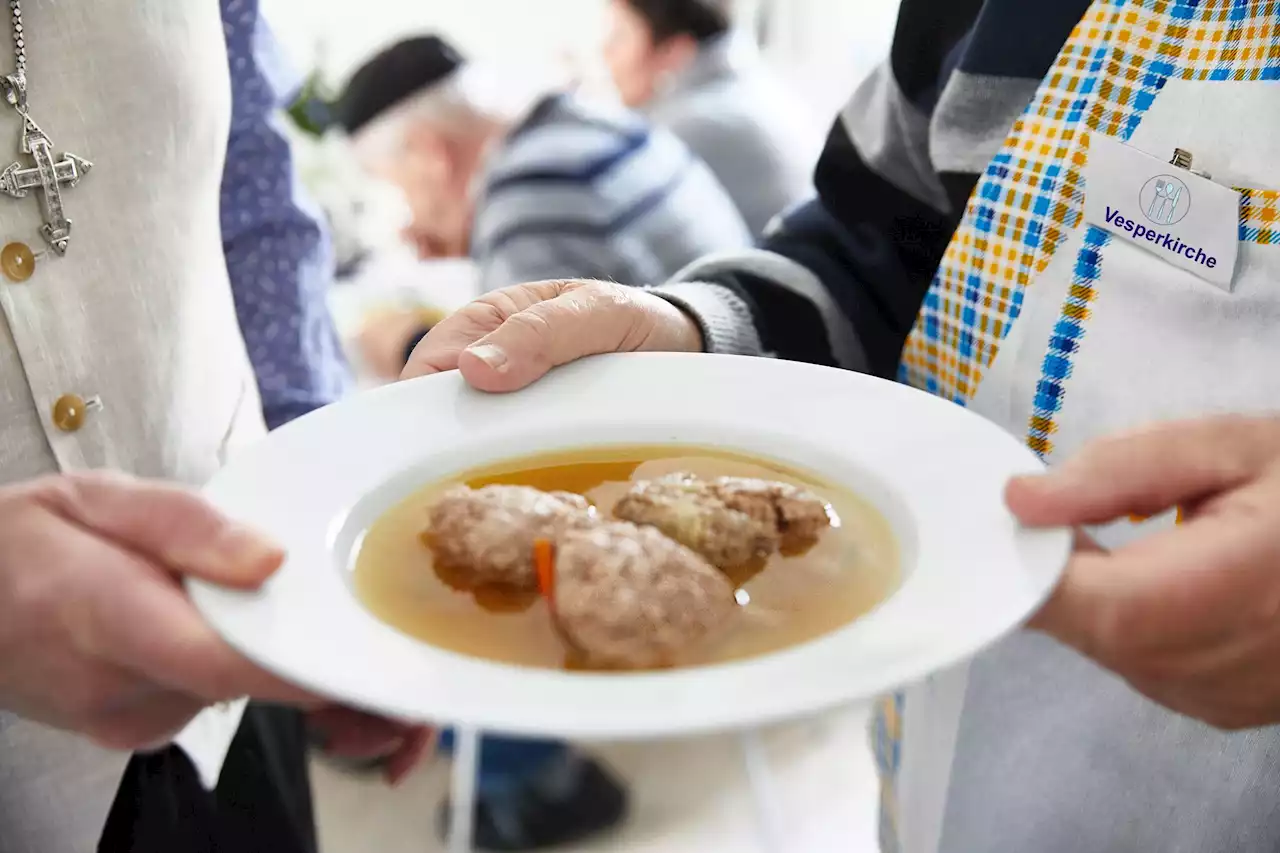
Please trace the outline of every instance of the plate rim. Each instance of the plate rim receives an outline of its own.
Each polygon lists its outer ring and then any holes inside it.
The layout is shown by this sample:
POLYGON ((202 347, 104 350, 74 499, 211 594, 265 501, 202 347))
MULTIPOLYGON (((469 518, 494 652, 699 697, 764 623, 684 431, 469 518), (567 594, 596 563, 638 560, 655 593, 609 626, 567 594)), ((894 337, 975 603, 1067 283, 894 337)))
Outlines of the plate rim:
MULTIPOLYGON (((578 740, 623 740, 705 733, 772 724, 874 698, 855 691, 826 690, 823 701, 808 701, 803 708, 786 708, 783 702, 754 713, 697 714, 653 721, 644 726, 568 723, 553 732, 545 720, 530 722, 510 713, 470 714, 471 719, 455 719, 448 715, 425 715, 418 709, 347 693, 333 698, 373 711, 413 719, 477 726, 487 731, 526 736, 571 737, 578 740)), ((1012 536, 1053 566, 1041 572, 1051 579, 1023 597, 1020 618, 997 629, 969 631, 990 635, 945 654, 937 650, 895 670, 885 693, 973 657, 1019 626, 1049 597, 1068 560, 1072 538, 1069 530, 1033 531, 1017 528, 1012 536)), ((334 695, 333 680, 285 666, 257 644, 261 637, 242 636, 225 618, 227 611, 271 595, 270 583, 264 593, 236 593, 196 581, 187 584, 196 606, 232 646, 262 667, 308 690, 334 695)), ((407 400, 413 395, 498 400, 464 388, 456 373, 446 373, 370 390, 280 428, 257 447, 258 451, 308 433, 323 431, 330 420, 339 423, 356 406, 372 406, 372 399, 407 400)), ((912 400, 909 406, 935 406, 957 422, 1002 435, 1011 457, 1016 455, 1027 469, 1040 470, 1044 465, 1013 437, 971 411, 906 386, 850 372, 799 363, 762 360, 765 365, 785 365, 784 372, 798 377, 802 371, 822 382, 832 381, 912 400)), ((731 374, 742 369, 728 365, 761 364, 760 358, 695 354, 644 353, 595 357, 558 370, 534 388, 564 386, 593 373, 631 370, 630 365, 657 365, 634 369, 683 372, 680 367, 695 363, 713 372, 721 365, 731 374)), ((619 681, 631 684, 698 680, 710 673, 737 673, 743 679, 760 670, 761 660, 776 662, 797 655, 812 655, 812 645, 827 643, 846 629, 821 639, 760 658, 670 672, 614 675, 571 674, 575 682, 610 685, 619 681)), ((376 620, 352 597, 355 608, 383 629, 435 656, 456 657, 462 667, 475 670, 499 668, 507 679, 515 676, 531 687, 564 677, 562 673, 496 664, 423 644, 376 620)), ((220 500, 219 487, 228 480, 228 471, 243 469, 247 463, 234 463, 208 483, 206 493, 220 500)), ((362 495, 345 502, 343 516, 352 509, 362 495)), ((490 462, 520 454, 496 453, 490 462)), ((898 598, 896 593, 875 609, 881 609, 898 598)), ((874 612, 852 624, 867 623, 874 612)), ((501 399, 520 399, 522 392, 501 399)), ((330 529, 323 533, 328 548, 330 529)))

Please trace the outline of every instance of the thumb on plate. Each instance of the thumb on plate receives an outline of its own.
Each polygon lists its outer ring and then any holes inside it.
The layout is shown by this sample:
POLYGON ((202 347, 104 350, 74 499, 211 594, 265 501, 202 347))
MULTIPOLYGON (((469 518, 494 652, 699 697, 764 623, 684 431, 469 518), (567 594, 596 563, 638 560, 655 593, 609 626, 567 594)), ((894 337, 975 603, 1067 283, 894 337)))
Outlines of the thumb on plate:
POLYGON ((588 286, 587 282, 575 280, 550 280, 516 285, 489 293, 465 306, 433 327, 411 353, 400 378, 409 379, 458 369, 460 357, 466 350, 497 330, 510 318, 542 302, 551 300, 575 289, 588 286))
POLYGON ((499 327, 464 350, 458 358, 458 367, 471 385, 483 391, 504 392, 519 390, 536 381, 553 368, 592 355, 641 349, 648 336, 648 324, 654 319, 642 299, 643 291, 605 283, 589 283, 523 309, 506 318, 499 327))
POLYGON ((283 564, 284 551, 268 538, 226 517, 195 493, 176 486, 109 473, 87 473, 51 478, 36 494, 50 509, 100 537, 153 562, 174 573, 195 576, 214 583, 240 588, 256 588, 283 564))
POLYGON ((1005 494, 1010 509, 1024 524, 1036 527, 1077 526, 1107 523, 1130 515, 1149 516, 1237 487, 1254 476, 1266 444, 1275 444, 1255 419, 1217 418, 1167 424, 1092 443, 1059 467, 1043 475, 1013 479, 1005 494))

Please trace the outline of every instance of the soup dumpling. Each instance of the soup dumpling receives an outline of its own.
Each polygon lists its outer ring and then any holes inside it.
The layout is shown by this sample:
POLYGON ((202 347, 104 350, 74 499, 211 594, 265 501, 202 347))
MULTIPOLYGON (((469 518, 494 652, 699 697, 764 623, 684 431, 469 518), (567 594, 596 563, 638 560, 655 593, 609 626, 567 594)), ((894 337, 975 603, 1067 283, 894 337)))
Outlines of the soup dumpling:
POLYGON ((723 575, 696 553, 651 528, 615 521, 566 533, 556 542, 553 611, 563 638, 593 667, 632 669, 659 667, 673 664, 681 652, 721 631, 738 611, 733 587, 723 575))
POLYGON ((779 547, 784 553, 801 550, 812 546, 821 534, 835 524, 835 512, 823 498, 807 490, 788 483, 751 478, 721 477, 711 482, 712 491, 730 508, 745 513, 760 523, 772 527, 779 537, 779 547))
POLYGON ((464 486, 448 490, 431 508, 429 526, 422 537, 440 564, 462 575, 474 586, 503 586, 518 590, 534 591, 538 586, 534 560, 534 542, 539 539, 555 541, 564 532, 598 523, 594 509, 584 497, 566 492, 546 492, 523 486, 491 485, 476 490, 464 486))
POLYGON ((722 570, 740 567, 759 557, 781 550, 791 552, 812 545, 820 533, 833 523, 829 506, 822 498, 791 484, 755 479, 725 477, 707 481, 688 474, 677 474, 635 484, 613 509, 615 517, 638 524, 652 526, 695 551, 722 570))

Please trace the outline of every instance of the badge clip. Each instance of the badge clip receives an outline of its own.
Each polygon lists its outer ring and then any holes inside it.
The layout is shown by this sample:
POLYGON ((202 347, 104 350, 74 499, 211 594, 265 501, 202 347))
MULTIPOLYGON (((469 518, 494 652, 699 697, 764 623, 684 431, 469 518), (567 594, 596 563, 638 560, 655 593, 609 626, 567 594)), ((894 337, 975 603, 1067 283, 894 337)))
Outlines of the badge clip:
POLYGON ((1178 168, 1188 171, 1193 174, 1211 181, 1211 176, 1207 171, 1192 169, 1193 158, 1193 154, 1185 149, 1179 148, 1175 148, 1171 159, 1170 164, 1178 168))

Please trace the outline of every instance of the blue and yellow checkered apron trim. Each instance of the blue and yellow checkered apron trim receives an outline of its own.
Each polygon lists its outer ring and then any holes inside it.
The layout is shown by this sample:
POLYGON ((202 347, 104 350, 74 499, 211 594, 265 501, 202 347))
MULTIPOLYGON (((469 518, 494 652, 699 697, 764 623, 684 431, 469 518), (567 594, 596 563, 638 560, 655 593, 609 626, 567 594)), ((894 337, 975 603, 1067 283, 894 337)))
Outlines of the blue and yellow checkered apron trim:
POLYGON ((1266 245, 1280 245, 1280 191, 1245 188, 1236 188, 1241 195, 1239 225, 1239 238, 1240 242, 1266 245))
MULTIPOLYGON (((944 256, 903 354, 901 381, 967 406, 1021 310, 1025 294, 1071 232, 1082 224, 1085 167, 1092 132, 1127 141, 1169 79, 1224 81, 1280 80, 1280 2, 1238 0, 1097 0, 1077 25, 1046 78, 975 187, 960 226, 944 256)), ((1068 390, 1074 359, 1085 337, 1108 234, 1091 227, 1077 256, 1069 293, 1048 346, 1027 429, 1027 444, 1043 456, 1052 455, 1057 418, 1068 390)), ((872 732, 882 783, 881 837, 884 853, 900 850, 898 786, 901 758, 903 698, 895 695, 878 705, 872 732)), ((1246 242, 1280 243, 1280 193, 1247 190, 1242 193, 1239 236, 1246 242)))

